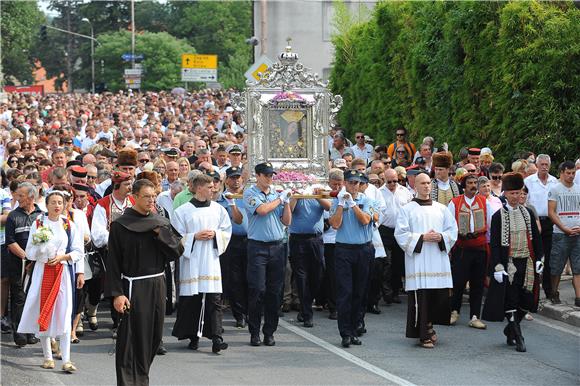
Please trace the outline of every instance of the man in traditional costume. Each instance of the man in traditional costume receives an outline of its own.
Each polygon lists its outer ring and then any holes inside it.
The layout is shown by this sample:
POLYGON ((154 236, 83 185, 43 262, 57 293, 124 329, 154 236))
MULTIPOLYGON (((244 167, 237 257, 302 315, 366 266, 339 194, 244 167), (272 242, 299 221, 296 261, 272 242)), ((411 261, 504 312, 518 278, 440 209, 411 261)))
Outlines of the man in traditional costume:
POLYGON ((453 287, 451 269, 448 254, 457 239, 457 225, 453 217, 446 207, 430 198, 431 188, 431 180, 425 172, 418 174, 415 181, 416 197, 411 202, 400 209, 395 229, 395 237, 398 243, 405 252, 405 289, 408 293, 408 306, 406 336, 410 338, 419 338, 421 347, 433 349, 438 337, 433 329, 433 324, 449 325, 450 306, 449 301, 449 288, 453 287))
POLYGON ((200 336, 204 336, 212 340, 212 352, 217 353, 229 346, 223 342, 222 333, 222 320, 223 316, 221 307, 222 277, 219 257, 226 249, 231 238, 232 226, 227 210, 219 204, 211 200, 215 183, 210 175, 201 174, 194 178, 191 183, 195 196, 187 203, 182 205, 176 209, 172 220, 175 228, 182 236, 185 250, 180 259, 179 301, 176 320, 172 334, 180 340, 185 339, 190 339, 189 349, 197 350, 200 336))
MULTIPOLYGON (((113 192, 99 200, 93 211, 91 225, 91 238, 95 247, 99 248, 103 260, 106 266, 107 258, 107 252, 106 248, 109 240, 109 231, 111 223, 121 216, 127 208, 133 207, 135 201, 131 194, 131 188, 133 180, 130 174, 118 171, 114 171, 112 176, 113 188, 113 192)), ((89 325, 92 330, 98 329, 98 322, 96 317, 98 304, 93 304, 94 299, 99 299, 102 291, 100 280, 92 280, 88 288, 90 301, 86 311, 89 318, 89 325)), ((115 310, 111 309, 111 314, 113 321, 113 329, 116 329, 117 325, 115 310)))
POLYGON ((506 318, 508 323, 504 330, 507 340, 507 344, 511 346, 515 345, 518 352, 525 352, 526 348, 521 330, 520 323, 523 318, 534 306, 535 293, 539 291, 539 279, 534 273, 541 274, 543 269, 541 237, 538 230, 536 219, 532 211, 519 203, 519 198, 524 185, 524 180, 522 175, 518 173, 507 173, 502 176, 502 185, 507 203, 492 216, 490 234, 491 261, 490 268, 494 278, 491 282, 482 315, 483 320, 496 321, 501 321, 506 318))
POLYGON ((108 260, 105 284, 105 296, 113 297, 114 309, 121 314, 116 343, 116 372, 118 385, 149 385, 149 370, 162 339, 166 302, 165 265, 179 257, 183 251, 179 238, 166 218, 154 212, 155 198, 155 187, 151 181, 143 179, 136 182, 132 187, 136 205, 128 209, 111 224, 108 248, 108 260))
POLYGON ((469 281, 470 316, 469 327, 485 330, 486 326, 480 319, 484 282, 486 274, 487 258, 487 236, 488 226, 487 222, 488 214, 491 210, 485 197, 477 194, 477 185, 478 177, 468 173, 461 183, 465 193, 452 199, 448 207, 450 212, 457 222, 458 230, 458 239, 451 252, 451 265, 453 277, 453 294, 451 306, 452 310, 450 324, 455 325, 458 319, 466 283, 469 281))
POLYGON ((453 164, 453 153, 444 151, 433 154, 432 159, 432 166, 435 178, 433 178, 432 183, 431 199, 444 205, 448 205, 453 198, 460 195, 460 189, 456 182, 450 179, 449 176, 450 169, 453 164))

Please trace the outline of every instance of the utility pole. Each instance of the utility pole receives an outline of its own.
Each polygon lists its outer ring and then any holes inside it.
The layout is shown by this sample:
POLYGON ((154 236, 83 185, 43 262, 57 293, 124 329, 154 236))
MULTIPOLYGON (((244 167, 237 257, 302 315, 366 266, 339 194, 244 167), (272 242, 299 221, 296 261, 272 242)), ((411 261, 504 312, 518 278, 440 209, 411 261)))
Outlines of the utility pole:
POLYGON ((135 67, 135 23, 134 4, 134 0, 131 0, 131 55, 132 53, 131 62, 131 68, 134 69, 135 67))
POLYGON ((267 52, 267 37, 268 33, 267 12, 267 0, 260 0, 261 16, 261 27, 260 46, 261 44, 260 51, 260 55, 265 55, 267 52))
MULTIPOLYGON (((66 62, 67 68, 67 86, 68 92, 73 92, 72 69, 72 37, 68 35, 67 48, 66 62)), ((70 1, 68 0, 66 9, 67 9, 66 21, 67 23, 67 30, 71 31, 71 8, 70 1)))
POLYGON ((95 91, 95 71, 94 50, 94 31, 93 26, 91 22, 88 18, 83 18, 82 21, 89 23, 91 31, 91 91, 94 95, 95 91))

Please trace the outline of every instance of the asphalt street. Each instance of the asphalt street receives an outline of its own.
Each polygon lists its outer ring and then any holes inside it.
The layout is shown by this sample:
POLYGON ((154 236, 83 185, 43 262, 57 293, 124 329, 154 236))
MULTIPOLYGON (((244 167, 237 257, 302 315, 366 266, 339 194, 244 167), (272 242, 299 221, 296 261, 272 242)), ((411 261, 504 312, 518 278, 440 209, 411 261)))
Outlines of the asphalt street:
MULTIPOLYGON (((155 358, 150 375, 152 385, 233 384, 332 384, 341 385, 366 384, 443 385, 580 385, 580 328, 535 315, 535 321, 525 321, 522 326, 528 349, 527 353, 517 353, 514 348, 506 346, 502 331, 504 323, 488 323, 488 330, 475 330, 467 326, 467 315, 463 315, 456 326, 436 328, 440 342, 433 351, 418 347, 415 340, 404 338, 406 304, 389 306, 381 306, 382 315, 367 315, 367 333, 361 338, 363 345, 345 349, 341 347, 336 322, 328 319, 325 311, 315 311, 315 328, 304 328, 295 320, 296 312, 286 313, 275 336, 277 344, 273 347, 251 347, 247 330, 235 329, 230 313, 224 315, 225 340, 231 347, 219 355, 212 354, 210 340, 202 340, 198 352, 187 350, 187 341, 179 342, 170 335, 175 317, 167 317, 165 328, 165 344, 170 353, 155 358)), ((86 331, 81 343, 72 346, 72 358, 79 370, 71 375, 55 370, 41 370, 42 356, 40 344, 16 349, 9 335, 2 335, 1 372, 1 385, 109 385, 115 383, 114 358, 108 313, 101 312, 101 329, 95 332, 86 331)), ((58 360, 57 369, 62 365, 58 360)))

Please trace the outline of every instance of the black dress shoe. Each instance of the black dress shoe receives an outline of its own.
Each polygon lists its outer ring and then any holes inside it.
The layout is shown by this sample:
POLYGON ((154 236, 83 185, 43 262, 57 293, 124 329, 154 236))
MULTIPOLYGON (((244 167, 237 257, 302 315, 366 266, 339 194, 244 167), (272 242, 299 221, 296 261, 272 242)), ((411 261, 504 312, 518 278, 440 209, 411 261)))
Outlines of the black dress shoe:
POLYGON ((26 341, 27 339, 27 344, 35 344, 39 342, 39 339, 37 338, 32 334, 27 334, 26 341))
POLYGON ((304 318, 302 314, 303 313, 298 312, 300 313, 298 313, 296 318, 298 322, 304 322, 304 318))
POLYGON ((342 338, 341 345, 346 348, 350 347, 351 342, 351 338, 348 336, 342 338))
MULTIPOLYGON (((27 345, 27 338, 25 334, 15 333, 13 333, 13 335, 14 343, 19 347, 23 347, 27 345)), ((13 329, 13 331, 16 331, 16 329, 13 329)))
POLYGON ((366 328, 362 325, 360 325, 356 328, 356 332, 357 336, 362 336, 363 334, 367 332, 366 328))
POLYGON ((241 329, 245 328, 245 320, 243 319, 239 320, 236 320, 236 322, 235 327, 239 329, 241 329))
POLYGON ((337 312, 335 311, 331 311, 328 317, 328 318, 332 320, 337 320, 338 316, 337 318, 337 312))
POLYGON ((228 344, 224 342, 223 343, 223 338, 219 337, 216 337, 212 339, 212 352, 217 354, 218 353, 222 350, 226 350, 228 348, 228 344))
POLYGON ((199 346, 199 338, 197 337, 190 339, 190 344, 189 342, 188 348, 192 350, 197 350, 199 346))
POLYGON ((373 314, 380 314, 381 312, 381 311, 377 305, 373 305, 368 308, 368 312, 372 313, 373 314))
POLYGON ((363 343, 357 338, 359 337, 351 337, 350 342, 353 345, 360 345, 363 343))
POLYGON ((269 346, 274 346, 276 343, 274 339, 273 335, 264 335, 264 345, 269 346))
POLYGON ((162 341, 158 349, 156 354, 159 355, 165 355, 167 354, 167 350, 164 346, 162 341))
POLYGON ((312 328, 313 326, 313 321, 311 320, 306 320, 303 322, 303 326, 307 328, 312 328))
POLYGON ((262 342, 261 343, 260 336, 258 335, 251 335, 251 337, 250 342, 251 346, 260 346, 262 342))

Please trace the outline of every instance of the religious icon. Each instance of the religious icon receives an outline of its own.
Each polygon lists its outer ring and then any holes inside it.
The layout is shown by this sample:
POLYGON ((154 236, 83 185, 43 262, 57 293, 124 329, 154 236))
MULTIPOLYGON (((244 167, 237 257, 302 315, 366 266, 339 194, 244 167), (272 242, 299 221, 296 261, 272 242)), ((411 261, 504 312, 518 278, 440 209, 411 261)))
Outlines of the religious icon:
POLYGON ((307 158, 306 147, 306 138, 305 134, 306 128, 307 110, 302 108, 298 109, 287 108, 289 109, 272 109, 269 111, 271 128, 271 135, 269 139, 270 143, 270 153, 273 158, 307 158))

